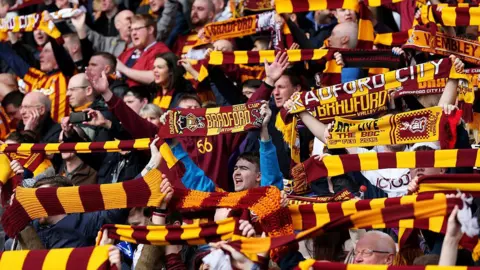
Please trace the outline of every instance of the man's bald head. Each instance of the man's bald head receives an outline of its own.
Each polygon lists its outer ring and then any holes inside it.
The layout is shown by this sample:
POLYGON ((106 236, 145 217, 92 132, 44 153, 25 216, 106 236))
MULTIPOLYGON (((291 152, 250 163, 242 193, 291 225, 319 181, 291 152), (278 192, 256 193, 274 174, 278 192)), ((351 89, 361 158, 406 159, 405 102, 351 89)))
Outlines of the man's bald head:
POLYGON ((191 11, 191 21, 194 27, 202 27, 206 25, 207 23, 212 22, 215 16, 215 6, 211 0, 195 0, 193 3, 191 11))
POLYGON ((355 249, 355 264, 382 264, 391 265, 395 256, 396 252, 396 246, 394 241, 389 235, 379 231, 370 231, 365 234, 360 239, 357 243, 355 249))
POLYGON ((329 39, 329 47, 336 48, 353 49, 356 47, 358 40, 358 27, 357 23, 353 22, 345 22, 339 24, 335 26, 329 39))
POLYGON ((47 116, 50 112, 51 107, 51 103, 50 99, 46 95, 38 91, 34 91, 26 94, 22 101, 20 112, 21 117, 24 123, 26 123, 33 113, 37 113, 42 119, 47 116))
POLYGON ((131 20, 134 15, 133 11, 128 10, 124 10, 120 12, 115 16, 115 22, 114 20, 115 28, 118 30, 120 38, 125 41, 128 42, 130 41, 130 34, 131 20))
POLYGON ((87 105, 92 102, 95 98, 93 89, 89 81, 88 81, 85 73, 81 73, 73 76, 69 81, 67 91, 67 95, 69 98, 69 102, 72 107, 75 108, 81 107, 87 105))

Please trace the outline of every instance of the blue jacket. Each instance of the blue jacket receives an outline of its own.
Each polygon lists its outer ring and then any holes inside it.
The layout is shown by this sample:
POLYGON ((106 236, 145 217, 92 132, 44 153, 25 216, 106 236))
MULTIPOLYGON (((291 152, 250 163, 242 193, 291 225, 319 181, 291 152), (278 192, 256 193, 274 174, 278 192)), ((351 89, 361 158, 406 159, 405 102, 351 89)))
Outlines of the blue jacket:
MULTIPOLYGON (((205 175, 204 171, 199 168, 191 159, 179 143, 172 149, 173 155, 185 165, 185 173, 182 178, 182 182, 186 188, 200 191, 211 192, 215 191, 215 184, 210 178, 205 175)), ((280 170, 276 154, 276 149, 271 140, 264 142, 260 141, 260 170, 262 174, 260 186, 275 186, 281 190, 283 190, 283 176, 280 170)))

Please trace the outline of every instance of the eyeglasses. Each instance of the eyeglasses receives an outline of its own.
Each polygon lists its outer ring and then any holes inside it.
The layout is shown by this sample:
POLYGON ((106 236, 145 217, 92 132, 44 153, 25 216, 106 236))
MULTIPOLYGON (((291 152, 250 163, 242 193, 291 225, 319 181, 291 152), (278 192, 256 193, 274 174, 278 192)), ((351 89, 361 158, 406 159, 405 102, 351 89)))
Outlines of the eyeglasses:
POLYGON ((147 25, 145 26, 143 26, 129 29, 133 32, 134 31, 139 31, 141 29, 148 27, 147 25))
POLYGON ((353 254, 355 257, 359 255, 364 258, 369 257, 373 255, 373 253, 390 254, 392 253, 387 251, 382 251, 367 249, 363 249, 365 250, 359 251, 354 250, 353 254))
POLYGON ((72 87, 67 89, 67 91, 73 91, 77 89, 84 89, 90 86, 79 86, 77 87, 72 87))

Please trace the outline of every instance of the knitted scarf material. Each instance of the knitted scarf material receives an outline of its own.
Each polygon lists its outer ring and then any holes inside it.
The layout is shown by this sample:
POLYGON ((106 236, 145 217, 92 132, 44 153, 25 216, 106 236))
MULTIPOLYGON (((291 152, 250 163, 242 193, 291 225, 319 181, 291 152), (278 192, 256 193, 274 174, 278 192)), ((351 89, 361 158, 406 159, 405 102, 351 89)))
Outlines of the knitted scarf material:
POLYGON ((404 205, 386 206, 382 208, 362 211, 332 220, 325 224, 317 226, 299 233, 286 236, 259 238, 248 238, 230 242, 233 247, 245 253, 256 253, 265 252, 271 249, 308 238, 314 235, 320 235, 326 232, 334 230, 355 228, 356 229, 369 229, 374 228, 413 227, 411 220, 427 220, 434 217, 442 218, 449 214, 453 209, 456 204, 461 210, 463 206, 463 201, 458 198, 454 198, 446 199, 444 195, 430 200, 419 201, 404 205))
POLYGON ((471 26, 480 25, 480 7, 472 5, 464 4, 459 4, 452 6, 445 4, 439 5, 426 5, 421 8, 421 18, 420 20, 421 24, 426 24, 430 22, 438 24, 445 26, 471 26), (441 6, 444 8, 440 10, 442 11, 437 11, 437 6, 441 6))
POLYGON ((338 8, 343 9, 358 10, 358 1, 352 0, 335 1, 321 0, 275 0, 275 8, 278 13, 292 13, 312 11, 319 10, 326 10, 324 9, 334 10, 338 8))
POLYGON ((339 117, 335 117, 335 122, 330 133, 330 137, 327 142, 328 149, 340 148, 359 147, 365 147, 379 145, 412 144, 419 142, 434 142, 440 140, 442 148, 454 148, 456 140, 456 127, 461 117, 462 112, 458 110, 449 115, 444 115, 442 107, 432 107, 430 108, 406 112, 393 115, 387 115, 378 119, 358 120, 352 120, 339 117))
POLYGON ((13 237, 25 227, 31 220, 43 217, 63 214, 93 212, 97 211, 138 207, 157 207, 162 201, 165 195, 160 192, 160 184, 162 180, 161 172, 155 169, 149 172, 143 177, 132 180, 119 183, 98 185, 89 185, 69 187, 25 188, 17 187, 16 191, 16 195, 11 205, 6 208, 1 221, 7 235, 13 237))
POLYGON ((43 31, 50 36, 56 39, 61 38, 61 32, 56 28, 55 24, 51 21, 47 22, 41 13, 32 13, 34 14, 16 16, 8 19, 6 18, 0 18, 0 32, 32 32, 38 29, 43 31))
POLYGON ((223 134, 242 132, 250 129, 262 127, 263 118, 260 114, 261 103, 249 103, 230 106, 211 108, 189 109, 178 109, 170 110, 167 116, 165 124, 159 129, 159 136, 163 138, 168 138, 182 136, 209 136, 223 134))
POLYGON ((427 175, 420 178, 418 182, 418 193, 422 194, 443 193, 449 194, 453 193, 457 193, 457 189, 467 194, 470 194, 475 197, 480 196, 480 176, 476 174, 443 174, 441 175, 427 175))
POLYGON ((175 225, 157 226, 136 226, 107 224, 102 227, 97 238, 97 246, 102 238, 103 231, 107 230, 109 238, 121 241, 125 241, 136 244, 143 244, 160 246, 173 245, 202 245, 210 242, 214 242, 231 239, 235 230, 236 222, 235 218, 229 218, 216 222, 198 223, 179 226, 175 225))
POLYGON ((406 49, 413 49, 424 52, 432 53, 438 55, 448 56, 452 54, 464 61, 476 65, 480 65, 480 43, 477 41, 456 37, 449 36, 437 31, 437 26, 433 23, 429 23, 425 26, 417 25, 414 29, 412 34, 407 43, 401 48, 406 49))
MULTIPOLYGON (((387 109, 387 102, 390 91, 394 90, 397 97, 405 95, 420 94, 431 94, 426 90, 418 91, 422 82, 443 78, 460 79, 466 85, 467 79, 466 74, 461 74, 456 72, 450 59, 445 58, 435 61, 429 62, 415 66, 404 68, 342 84, 322 88, 306 92, 296 92, 292 97, 294 104, 289 113, 293 114, 308 110, 312 111, 314 116, 321 121, 331 121, 334 116, 342 116, 357 117, 369 115, 387 109)), ((474 95, 470 88, 470 91, 460 91, 459 99, 463 102, 474 102, 469 97, 474 95)))
POLYGON ((108 249, 110 248, 110 245, 104 245, 106 246, 74 248, 68 248, 44 250, 31 250, 9 251, 0 252, 0 269, 27 269, 31 270, 52 269, 62 269, 69 270, 80 269, 117 270, 116 266, 110 266, 108 249))
POLYGON ((374 44, 378 47, 400 47, 404 45, 407 41, 411 35, 413 31, 411 28, 410 30, 401 32, 384 33, 375 35, 374 44))
POLYGON ((137 150, 147 150, 151 141, 148 137, 143 139, 117 141, 95 142, 60 143, 41 143, 3 144, 0 147, 0 152, 7 153, 15 153, 22 154, 39 153, 52 154, 64 152, 86 153, 97 152, 115 152, 137 150))
POLYGON ((478 149, 452 149, 448 150, 441 150, 406 152, 365 153, 327 156, 321 161, 317 161, 312 157, 292 169, 292 175, 296 185, 305 185, 326 176, 330 177, 344 174, 349 172, 353 172, 393 168, 444 168, 467 167, 473 167, 480 166, 480 158, 478 149))
POLYGON ((346 189, 332 196, 316 197, 306 197, 293 195, 289 195, 287 196, 289 200, 289 204, 297 205, 308 204, 315 204, 320 203, 337 202, 348 201, 354 197, 354 195, 346 189))

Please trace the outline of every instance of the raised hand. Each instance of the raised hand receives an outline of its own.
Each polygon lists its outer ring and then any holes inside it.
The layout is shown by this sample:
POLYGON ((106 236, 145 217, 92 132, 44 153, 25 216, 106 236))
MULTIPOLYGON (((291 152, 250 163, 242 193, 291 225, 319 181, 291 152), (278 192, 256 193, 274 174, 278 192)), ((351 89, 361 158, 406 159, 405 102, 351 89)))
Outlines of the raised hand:
POLYGON ((86 73, 88 81, 89 81, 92 86, 94 90, 103 95, 104 94, 110 91, 109 88, 109 84, 108 79, 105 73, 105 71, 102 71, 102 73, 100 77, 90 73, 86 73))
POLYGON ((284 51, 277 54, 274 61, 269 65, 266 59, 264 61, 266 76, 266 78, 265 82, 270 85, 273 86, 277 80, 281 77, 283 73, 288 66, 289 65, 289 61, 288 54, 284 51))

